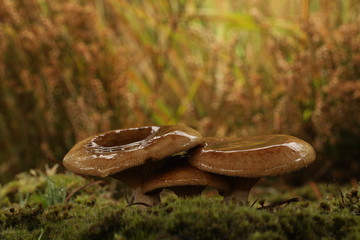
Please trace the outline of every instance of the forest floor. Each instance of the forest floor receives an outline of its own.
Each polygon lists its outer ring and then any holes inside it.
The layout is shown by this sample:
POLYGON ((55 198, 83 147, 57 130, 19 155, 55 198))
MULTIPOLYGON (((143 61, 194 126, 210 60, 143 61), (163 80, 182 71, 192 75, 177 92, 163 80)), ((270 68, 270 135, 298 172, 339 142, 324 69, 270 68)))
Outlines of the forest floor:
POLYGON ((189 199, 179 199, 173 194, 168 192, 162 193, 162 203, 154 207, 140 207, 136 205, 129 205, 128 200, 124 196, 123 188, 113 187, 118 185, 100 180, 90 180, 70 173, 60 174, 54 169, 49 169, 44 173, 33 170, 29 172, 20 174, 12 181, 0 187, 0 239, 22 239, 26 240, 55 239, 166 239, 172 240, 199 239, 346 239, 360 239, 360 186, 339 186, 335 183, 327 184, 319 184, 311 183, 299 188, 280 187, 278 189, 268 184, 259 183, 253 190, 249 203, 245 204, 226 203, 212 190, 205 191, 202 196, 189 199))

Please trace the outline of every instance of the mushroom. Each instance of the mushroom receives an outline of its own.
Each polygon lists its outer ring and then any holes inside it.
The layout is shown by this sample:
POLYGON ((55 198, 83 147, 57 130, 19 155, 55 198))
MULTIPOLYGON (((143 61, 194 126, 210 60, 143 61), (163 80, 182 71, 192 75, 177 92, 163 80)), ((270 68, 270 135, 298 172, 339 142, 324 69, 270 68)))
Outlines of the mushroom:
POLYGON ((258 136, 235 138, 204 138, 206 143, 204 147, 196 149, 189 157, 189 163, 193 166, 201 170, 213 173, 227 176, 231 187, 230 194, 225 195, 224 201, 232 199, 236 201, 247 201, 249 193, 251 189, 261 177, 270 176, 274 176, 292 172, 307 166, 315 160, 315 152, 311 145, 304 141, 296 137, 285 135, 265 135, 258 136))
POLYGON ((174 192, 179 197, 185 198, 197 196, 208 186, 217 189, 221 195, 225 195, 229 193, 230 189, 229 185, 221 176, 199 170, 198 168, 193 167, 187 163, 188 157, 186 156, 174 156, 173 159, 167 161, 167 166, 162 168, 145 180, 142 186, 142 192, 145 194, 149 194, 160 193, 164 189, 168 189, 174 192))
POLYGON ((89 137, 77 143, 66 155, 63 160, 63 165, 69 170, 76 173, 81 174, 103 177, 109 176, 117 179, 128 185, 132 190, 134 201, 152 205, 159 201, 159 196, 155 195, 151 196, 142 194, 141 189, 141 184, 144 178, 160 167, 164 161, 159 161, 174 154, 188 150, 198 145, 203 143, 203 139, 199 133, 191 128, 185 126, 173 125, 168 126, 148 126, 144 127, 114 130, 89 137))

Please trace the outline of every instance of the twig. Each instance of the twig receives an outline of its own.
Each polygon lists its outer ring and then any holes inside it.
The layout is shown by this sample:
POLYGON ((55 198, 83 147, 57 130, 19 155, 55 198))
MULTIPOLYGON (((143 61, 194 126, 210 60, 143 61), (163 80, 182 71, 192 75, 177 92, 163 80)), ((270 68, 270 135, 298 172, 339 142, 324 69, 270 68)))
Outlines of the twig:
POLYGON ((339 191, 341 197, 341 201, 343 206, 345 205, 344 198, 344 196, 340 187, 333 174, 330 172, 330 173, 335 184, 339 191))
POLYGON ((259 201, 260 206, 263 207, 264 207, 265 200, 263 199, 259 201))
POLYGON ((288 205, 289 204, 294 202, 298 202, 299 200, 299 198, 293 198, 286 200, 277 202, 269 205, 268 206, 264 206, 262 202, 260 209, 259 207, 258 209, 260 210, 261 209, 272 209, 279 206, 286 204, 288 205))
POLYGON ((310 181, 309 183, 310 187, 313 191, 317 199, 317 200, 321 200, 322 199, 322 195, 317 185, 314 181, 310 181))
POLYGON ((253 207, 258 200, 257 198, 250 206, 251 207, 253 207))
POLYGON ((101 180, 97 180, 99 181, 94 181, 84 185, 80 186, 74 190, 66 197, 65 202, 68 202, 74 194, 75 194, 79 191, 89 186, 95 185, 98 184, 104 184, 105 182, 101 180))
POLYGON ((46 155, 46 159, 51 162, 53 162, 64 168, 65 168, 63 165, 62 161, 60 161, 51 157, 47 156, 46 155))
POLYGON ((146 207, 150 207, 152 206, 148 204, 143 202, 134 202, 136 203, 131 203, 125 206, 128 207, 136 205, 141 205, 146 207))

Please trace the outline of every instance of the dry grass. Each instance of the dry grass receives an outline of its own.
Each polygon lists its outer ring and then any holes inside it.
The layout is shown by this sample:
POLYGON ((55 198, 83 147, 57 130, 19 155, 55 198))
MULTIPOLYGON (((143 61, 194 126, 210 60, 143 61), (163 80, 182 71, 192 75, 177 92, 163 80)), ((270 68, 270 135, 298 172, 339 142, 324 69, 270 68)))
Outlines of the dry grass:
POLYGON ((299 136, 313 143, 319 152, 321 165, 328 161, 326 170, 318 172, 319 177, 334 166, 343 164, 338 158, 345 152, 349 154, 345 160, 355 172, 359 170, 359 164, 354 157, 359 156, 360 114, 360 30, 359 7, 355 0, 338 1, 285 1, 281 5, 275 1, 166 1, 68 0, 64 1, 36 0, 0 0, 0 71, 0 175, 4 179, 14 173, 43 163, 45 157, 60 159, 75 142, 91 134, 116 128, 155 124, 168 124, 183 123, 198 129, 203 135, 238 136, 279 132, 299 136), (323 152, 329 148, 332 158, 325 160, 323 152))

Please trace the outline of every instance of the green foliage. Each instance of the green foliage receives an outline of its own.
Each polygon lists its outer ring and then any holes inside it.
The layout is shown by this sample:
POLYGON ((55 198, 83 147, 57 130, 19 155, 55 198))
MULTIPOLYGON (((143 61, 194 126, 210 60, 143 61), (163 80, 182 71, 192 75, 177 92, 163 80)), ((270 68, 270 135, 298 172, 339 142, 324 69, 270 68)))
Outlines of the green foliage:
POLYGON ((45 192, 43 196, 44 199, 43 206, 46 208, 50 206, 64 202, 66 198, 66 187, 63 185, 56 185, 52 180, 48 178, 47 181, 47 185, 45 189, 45 192))
MULTIPOLYGON (((4 207, 8 206, 12 203, 17 203, 21 206, 41 204, 45 209, 55 204, 63 203, 68 193, 80 185, 84 185, 87 181, 81 177, 75 176, 72 174, 55 174, 56 165, 45 174, 39 171, 31 171, 31 173, 22 173, 16 176, 16 179, 8 183, 0 188, 0 207, 4 207)), ((88 191, 88 188, 83 191, 88 191)))

